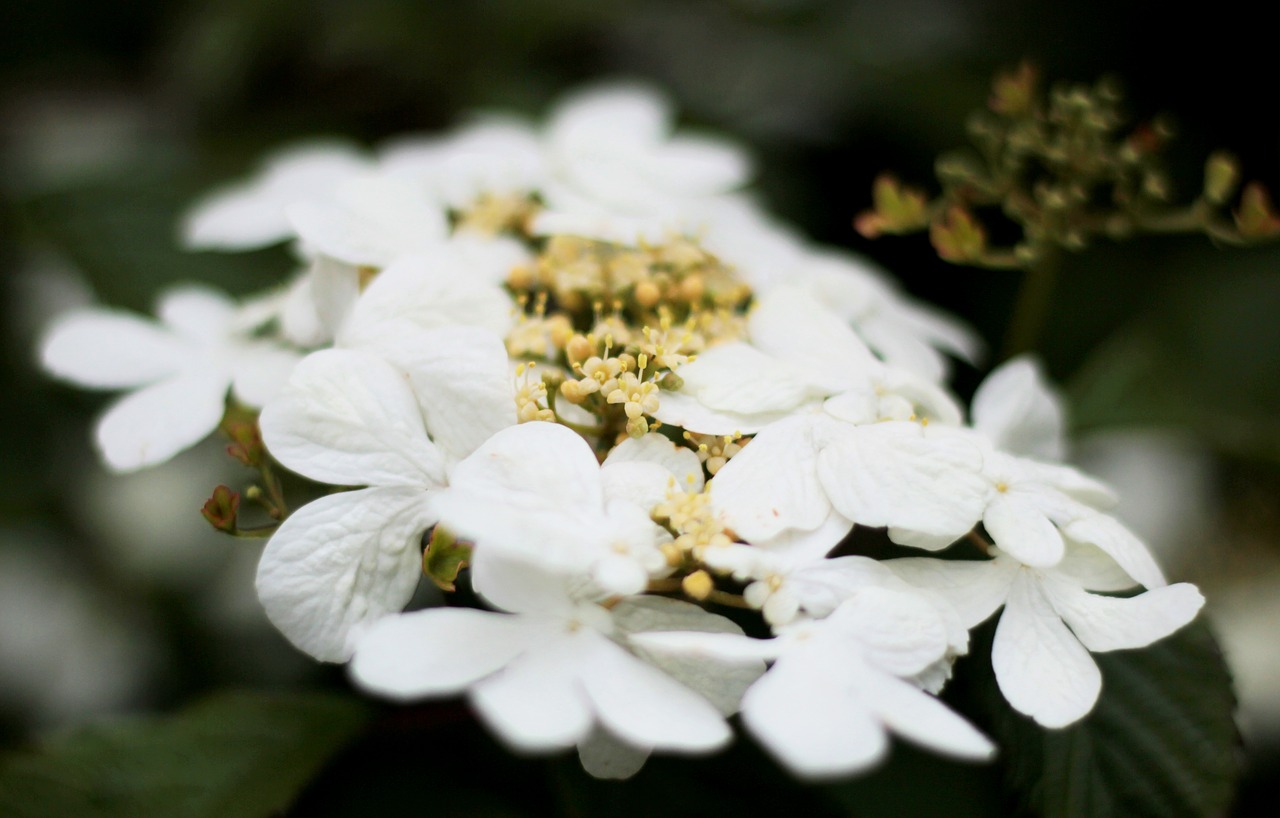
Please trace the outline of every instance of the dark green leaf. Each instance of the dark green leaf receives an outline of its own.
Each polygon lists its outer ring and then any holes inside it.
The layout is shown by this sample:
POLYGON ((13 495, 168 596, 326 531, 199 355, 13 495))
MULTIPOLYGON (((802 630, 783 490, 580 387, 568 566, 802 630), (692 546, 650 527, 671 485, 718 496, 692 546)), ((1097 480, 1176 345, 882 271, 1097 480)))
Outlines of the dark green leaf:
POLYGON ((1241 749, 1233 717, 1235 699, 1228 671, 1209 629, 1199 621, 1146 649, 1094 654, 1104 679, 1101 699, 1087 718, 1063 730, 1046 730, 1012 709, 1000 695, 990 667, 991 624, 974 632, 973 656, 965 663, 969 693, 999 745, 1008 780, 1030 811, 1045 818, 1192 817, 1225 815, 1241 770, 1241 749))
POLYGON ((285 809, 325 762, 361 728, 369 716, 366 706, 355 700, 320 695, 235 693, 214 696, 165 719, 132 719, 79 729, 49 740, 33 750, 13 754, 0 765, 0 814, 10 818, 231 818, 267 818, 285 809))

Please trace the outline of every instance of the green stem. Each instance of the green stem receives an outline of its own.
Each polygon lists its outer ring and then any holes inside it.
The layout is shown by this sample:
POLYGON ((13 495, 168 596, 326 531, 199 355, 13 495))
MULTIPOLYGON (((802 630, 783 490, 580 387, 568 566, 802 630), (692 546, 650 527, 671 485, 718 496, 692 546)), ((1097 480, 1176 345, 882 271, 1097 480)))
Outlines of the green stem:
POLYGON ((1017 297, 1008 329, 1006 333, 1001 360, 1006 360, 1036 347, 1044 327, 1056 282, 1059 264, 1057 254, 1053 252, 1045 252, 1037 263, 1026 270, 1017 297))

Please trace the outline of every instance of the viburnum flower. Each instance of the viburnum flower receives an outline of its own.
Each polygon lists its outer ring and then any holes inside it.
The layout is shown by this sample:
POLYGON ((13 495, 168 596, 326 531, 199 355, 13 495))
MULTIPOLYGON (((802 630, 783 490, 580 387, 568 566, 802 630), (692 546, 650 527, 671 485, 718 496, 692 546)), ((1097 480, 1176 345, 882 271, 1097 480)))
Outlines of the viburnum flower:
POLYGON ((226 295, 202 285, 180 285, 167 290, 157 301, 159 324, 123 311, 97 307, 70 311, 54 321, 40 342, 41 364, 53 375, 81 386, 110 390, 133 390, 106 410, 96 426, 95 441, 107 466, 124 473, 160 463, 203 440, 222 420, 229 388, 238 401, 257 408, 275 393, 301 355, 273 341, 255 339, 245 313, 226 295))
MULTIPOLYGON (((1037 568, 1025 565, 1000 549, 992 548, 993 560, 971 561, 912 558, 886 561, 889 567, 913 585, 935 591, 950 601, 970 629, 988 618, 1003 605, 992 651, 992 665, 1001 691, 1012 706, 1047 727, 1064 727, 1084 717, 1092 709, 1101 691, 1101 675, 1089 652, 1145 647, 1183 627, 1194 618, 1205 601, 1196 588, 1188 583, 1165 585, 1162 578, 1147 578, 1151 589, 1130 598, 1103 596, 1089 591, 1115 591, 1133 587, 1134 581, 1120 570, 1118 563, 1095 547, 1072 541, 1067 556, 1054 568, 1037 568)), ((1129 550, 1146 549, 1135 539, 1125 545, 1129 550)), ((1150 563, 1149 555, 1132 559, 1150 563)))
POLYGON ((673 136, 671 105, 656 92, 643 86, 607 85, 580 92, 563 101, 553 113, 544 136, 551 174, 542 190, 546 207, 534 220, 534 231, 540 234, 567 234, 632 244, 641 239, 663 241, 670 233, 696 230, 722 197, 743 185, 750 176, 750 162, 740 147, 711 137, 673 136))
POLYGON ((632 640, 648 648, 721 661, 743 661, 749 658, 774 659, 774 665, 747 691, 742 704, 743 722, 762 744, 796 774, 809 778, 837 777, 866 769, 881 760, 888 749, 887 731, 948 755, 977 760, 989 759, 996 748, 977 730, 906 678, 919 674, 946 655, 950 644, 949 629, 935 606, 915 593, 871 586, 858 589, 824 619, 804 619, 779 630, 775 639, 759 640, 728 634, 659 633, 636 635, 632 640))
POLYGON ((505 349, 497 336, 475 328, 451 328, 405 337, 402 361, 411 365, 412 377, 376 354, 362 350, 334 349, 313 353, 299 364, 282 395, 264 408, 260 420, 264 441, 273 457, 292 470, 319 482, 368 488, 334 494, 315 500, 290 515, 267 543, 258 571, 256 589, 270 619, 297 647, 324 661, 343 661, 351 655, 350 635, 360 626, 402 609, 419 583, 422 534, 439 518, 429 500, 448 483, 450 468, 498 430, 515 422, 515 405, 505 349))
POLYGON ((269 157, 257 174, 247 180, 209 194, 194 205, 184 218, 182 233, 184 243, 192 249, 249 250, 291 239, 295 233, 286 214, 287 207, 295 202, 328 194, 342 182, 371 171, 372 162, 353 147, 339 143, 308 143, 288 147, 269 157))
POLYGON ((692 451, 680 450, 660 435, 622 447, 601 466, 586 440, 563 425, 534 421, 498 432, 452 470, 449 489, 435 503, 446 528, 476 543, 477 562, 493 551, 512 552, 557 572, 580 571, 592 577, 600 589, 619 596, 643 592, 650 578, 666 575, 671 570, 661 546, 672 538, 649 517, 671 487, 693 485, 701 476, 701 467, 692 451))
POLYGON ((700 753, 722 748, 732 736, 723 716, 733 712, 743 691, 764 669, 756 658, 700 666, 659 658, 663 671, 627 649, 636 633, 658 629, 742 633, 733 623, 687 603, 661 598, 625 598, 606 607, 587 576, 548 570, 546 564, 506 552, 490 553, 480 544, 472 583, 487 601, 507 613, 449 608, 419 611, 386 618, 372 625, 359 638, 351 667, 352 677, 364 688, 401 701, 466 692, 478 713, 503 740, 519 751, 547 751, 578 745, 589 772, 623 778, 636 771, 651 750, 700 753))

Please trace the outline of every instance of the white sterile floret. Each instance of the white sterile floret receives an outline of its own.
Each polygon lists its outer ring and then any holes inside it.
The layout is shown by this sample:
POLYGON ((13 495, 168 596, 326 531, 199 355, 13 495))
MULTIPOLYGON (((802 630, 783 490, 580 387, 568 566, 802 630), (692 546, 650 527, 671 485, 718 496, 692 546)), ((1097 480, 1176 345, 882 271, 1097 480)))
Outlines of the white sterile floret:
POLYGON ((661 547, 671 536, 649 518, 651 509, 665 498, 668 487, 679 478, 664 463, 622 458, 600 466, 588 442, 566 427, 548 422, 529 422, 497 433, 451 471, 449 491, 441 493, 436 506, 447 529, 475 542, 477 561, 492 550, 512 553, 556 571, 589 574, 602 590, 619 596, 643 592, 650 578, 664 576, 671 571, 661 547))
POLYGON ((183 242, 192 249, 250 250, 294 238, 294 232, 284 210, 295 202, 328 194, 343 181, 368 172, 372 163, 352 147, 343 144, 311 143, 287 148, 269 157, 257 174, 249 180, 216 191, 197 202, 185 216, 182 229, 183 242))
POLYGON ((270 619, 297 647, 324 661, 342 661, 350 656, 350 635, 359 627, 404 607, 420 578, 421 535, 438 520, 428 501, 447 484, 449 468, 499 429, 516 421, 505 350, 499 338, 481 330, 460 328, 421 333, 404 341, 418 350, 411 377, 376 354, 359 350, 335 349, 313 353, 300 363, 283 394, 264 408, 260 420, 264 440, 273 457, 295 472, 325 483, 368 488, 329 495, 302 507, 285 520, 266 546, 258 571, 257 591, 270 619))
POLYGON ((885 564, 914 586, 933 590, 951 602, 969 628, 977 625, 1004 605, 992 649, 992 662, 999 688, 1012 706, 1047 727, 1065 727, 1090 713, 1101 691, 1101 675, 1089 652, 1142 648, 1176 631, 1194 618, 1205 600, 1194 586, 1186 583, 1157 587, 1127 599, 1089 593, 1129 588, 1134 582, 1121 571, 1118 564, 1096 547, 1072 541, 1066 557, 1054 568, 1035 568, 1024 564, 1002 550, 993 548, 994 559, 987 561, 963 561, 916 558, 889 561, 885 564))
POLYGON ((413 183, 450 207, 461 210, 473 206, 484 196, 526 196, 540 188, 548 175, 547 162, 537 133, 526 123, 503 117, 486 117, 440 137, 401 139, 384 146, 379 159, 379 168, 389 176, 413 183))
POLYGON ((357 684, 375 693, 402 700, 466 693, 480 716, 512 749, 534 752, 578 746, 585 766, 592 774, 620 778, 634 774, 652 749, 696 754, 720 748, 732 738, 723 715, 734 711, 742 692, 764 669, 759 660, 732 661, 698 669, 688 663, 664 662, 662 670, 627 650, 635 631, 684 629, 741 633, 732 623, 682 602, 657 598, 625 599, 605 608, 581 576, 545 570, 544 565, 490 552, 474 569, 473 582, 484 598, 507 613, 451 608, 415 612, 382 619, 360 635, 350 671, 357 684))
POLYGON ((948 654, 949 630, 934 604, 914 593, 868 586, 855 592, 824 620, 802 620, 781 630, 774 640, 754 640, 737 635, 656 633, 633 636, 633 641, 648 648, 721 661, 767 658, 776 659, 769 671, 749 689, 742 702, 743 722, 762 744, 793 772, 807 778, 826 778, 860 772, 879 762, 887 754, 889 731, 928 748, 956 757, 979 760, 991 757, 995 748, 983 735, 908 679, 921 673, 948 654))
POLYGON ((88 388, 132 391, 112 405, 101 418, 96 428, 96 443, 106 464, 115 471, 126 472, 161 463, 203 439, 215 429, 223 416, 228 389, 243 403, 259 407, 274 394, 299 358, 299 354, 271 341, 252 338, 240 308, 223 293, 200 285, 181 285, 168 290, 158 299, 159 324, 122 311, 99 307, 70 311, 54 321, 40 343, 41 364, 56 377, 88 388))
POLYGON ((633 244, 642 239, 661 241, 670 233, 696 229, 719 198, 746 183, 751 166, 742 149, 730 143, 706 137, 672 136, 672 116, 669 103, 653 89, 637 86, 604 86, 575 94, 557 107, 546 130, 545 143, 551 174, 542 191, 547 208, 535 218, 534 231, 543 234, 566 234, 633 244))

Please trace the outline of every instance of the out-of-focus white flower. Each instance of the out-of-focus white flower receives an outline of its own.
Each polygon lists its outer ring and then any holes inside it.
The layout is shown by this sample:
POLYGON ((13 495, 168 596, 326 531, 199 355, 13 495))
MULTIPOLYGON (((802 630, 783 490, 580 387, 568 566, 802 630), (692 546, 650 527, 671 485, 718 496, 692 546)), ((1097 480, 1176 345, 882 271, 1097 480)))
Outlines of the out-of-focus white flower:
POLYGON ((835 777, 866 769, 881 760, 887 751, 889 730, 928 748, 961 758, 987 759, 995 752, 992 744, 969 724, 907 679, 920 673, 946 655, 950 643, 949 630, 935 606, 915 593, 867 586, 855 592, 825 619, 797 621, 770 640, 754 640, 739 635, 654 633, 634 636, 632 640, 648 648, 723 661, 767 658, 776 659, 769 671, 747 691, 742 704, 743 720, 748 729, 790 770, 807 778, 835 777))
MULTIPOLYGON (((713 751, 731 740, 719 706, 627 650, 634 629, 698 628, 711 631, 741 632, 729 622, 685 603, 665 599, 623 600, 610 608, 597 604, 598 596, 585 591, 581 576, 545 570, 544 564, 494 553, 476 571, 477 587, 488 601, 509 613, 437 608, 390 617, 375 623, 360 637, 350 670, 359 685, 385 696, 405 700, 467 692, 474 707, 491 728, 516 750, 543 751, 579 745, 587 768, 622 778, 639 768, 633 760, 611 770, 607 758, 598 758, 600 730, 643 759, 652 749, 692 753, 713 751)), ((764 666, 757 660, 730 662, 718 683, 705 671, 692 683, 716 688, 733 703, 764 666)))
POLYGON ((429 502, 432 494, 447 485, 449 468, 497 430, 515 421, 515 407, 505 351, 499 338, 481 330, 459 328, 432 332, 405 339, 407 349, 416 350, 411 377, 371 352, 337 349, 314 353, 299 364, 281 397, 265 406, 260 419, 264 441, 273 456, 291 470, 324 483, 368 488, 322 497, 291 514, 272 537, 259 565, 257 589, 270 619, 297 647, 325 661, 343 661, 351 655, 350 636, 355 629, 404 607, 420 579, 420 537, 438 519, 429 502))
POLYGON ((227 296, 205 286, 189 285, 169 289, 158 301, 159 324, 122 311, 100 308, 73 310, 56 318, 39 345, 42 365, 57 377, 88 388, 134 390, 108 408, 96 427, 96 442, 107 466, 123 473, 159 463, 200 441, 216 428, 223 415, 228 388, 242 403, 259 407, 274 395, 300 356, 273 342, 253 338, 245 329, 240 310, 227 296))
POLYGON ((352 147, 344 144, 312 143, 289 147, 271 156, 251 179, 209 194, 194 205, 183 219, 182 236, 184 243, 192 249, 249 250, 283 241, 295 235, 286 213, 286 208, 298 201, 328 194, 343 181, 368 172, 373 163, 352 147))
MULTIPOLYGON (((450 488, 435 502, 443 524, 451 531, 476 542, 475 564, 477 572, 492 552, 512 553, 557 572, 580 572, 593 578, 601 592, 622 595, 641 593, 651 578, 665 575, 671 571, 661 547, 671 536, 649 518, 652 509, 665 499, 669 489, 702 469, 690 450, 679 480, 665 464, 645 459, 644 452, 630 452, 601 466, 586 441, 565 426, 534 421, 509 428, 493 436, 450 472, 450 488)), ((668 440, 665 449, 675 451, 668 440)))
MULTIPOLYGON (((1047 727, 1064 727, 1084 717, 1094 707, 1101 690, 1101 674, 1089 653, 1144 647, 1190 623, 1205 602, 1195 586, 1184 583, 1166 586, 1158 577, 1147 576, 1145 582, 1151 590, 1129 598, 1102 596, 1088 591, 1113 591, 1131 587, 1134 582, 1119 569, 1124 563, 1106 556, 1100 549, 1074 541, 1065 559, 1054 568, 1032 568, 997 548, 991 561, 963 561, 916 558, 887 561, 888 566, 913 585, 935 591, 952 603, 968 627, 974 627, 1004 605, 992 649, 992 664, 1001 691, 1012 706, 1047 727)), ((1149 555, 1124 561, 1150 562, 1149 555)), ((1143 548, 1136 539, 1128 547, 1143 548)))
POLYGON ((534 231, 544 234, 557 233, 633 243, 643 238, 659 242, 672 232, 692 232, 711 213, 718 199, 747 182, 751 165, 741 147, 708 137, 672 136, 671 105, 656 92, 646 87, 613 85, 589 89, 563 100, 553 113, 544 138, 552 174, 542 190, 547 208, 535 218, 534 231))

